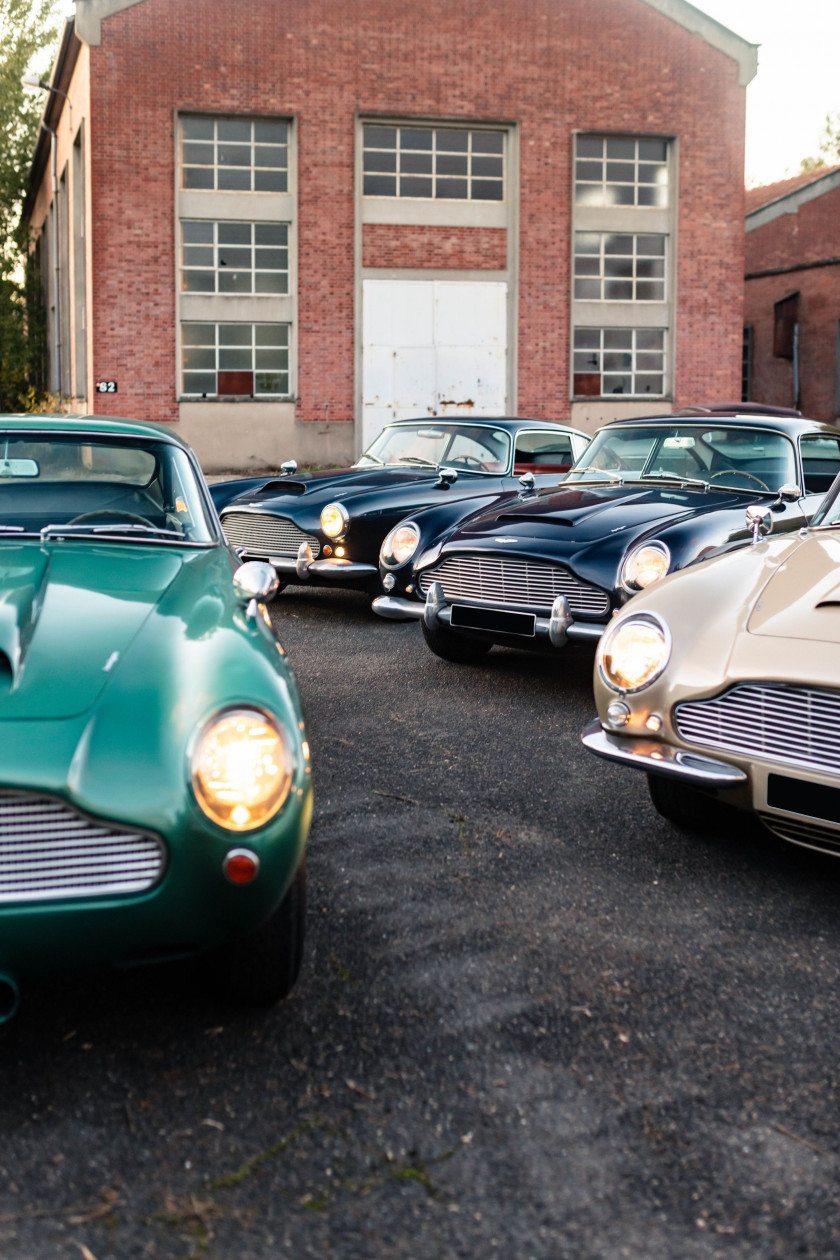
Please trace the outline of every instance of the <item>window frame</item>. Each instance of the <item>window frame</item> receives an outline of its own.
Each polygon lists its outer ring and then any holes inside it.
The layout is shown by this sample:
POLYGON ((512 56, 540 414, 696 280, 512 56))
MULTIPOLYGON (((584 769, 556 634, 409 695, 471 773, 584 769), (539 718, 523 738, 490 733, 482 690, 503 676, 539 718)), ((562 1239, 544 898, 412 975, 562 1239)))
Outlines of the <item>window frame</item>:
POLYGON ((180 398, 186 401, 214 401, 231 398, 258 401, 289 400, 292 396, 292 329, 290 324, 270 321, 258 321, 238 320, 232 318, 227 320, 183 320, 179 327, 179 350, 180 354, 179 377, 180 398), (286 354, 286 369, 270 369, 285 374, 287 379, 287 391, 259 392, 254 388, 250 391, 220 391, 219 386, 219 376, 221 372, 239 373, 250 372, 252 378, 252 386, 256 386, 256 376, 261 369, 257 366, 256 356, 259 349, 275 349, 286 354), (209 344, 196 343, 191 346, 185 344, 184 330, 188 327, 198 325, 214 329, 213 349, 215 361, 214 368, 194 368, 195 373, 212 371, 216 378, 216 393, 187 391, 185 387, 185 375, 188 370, 184 362, 185 352, 191 348, 195 350, 210 350, 209 344), (249 346, 251 365, 247 368, 222 368, 219 361, 221 350, 245 350, 244 345, 220 345, 220 328, 238 326, 251 329, 249 346), (256 331, 257 327, 273 327, 286 330, 286 344, 269 347, 257 346, 256 331))
POLYGON ((290 226, 289 222, 236 219, 207 219, 182 216, 179 220, 179 272, 181 279, 181 292, 193 295, 215 295, 237 297, 288 296, 290 291, 290 226), (224 248, 248 249, 251 257, 250 268, 229 268, 230 272, 248 271, 252 285, 249 290, 219 289, 219 279, 224 273, 224 264, 220 259, 220 253, 224 248), (219 227, 232 225, 247 226, 250 230, 250 244, 245 244, 224 245, 219 243, 219 227), (260 268, 255 265, 257 250, 267 248, 286 251, 286 268, 260 268), (212 228, 213 240, 211 244, 184 241, 184 227, 188 224, 209 224, 212 228), (265 245, 256 242, 256 229, 261 227, 284 228, 286 240, 284 245, 265 245), (185 253, 188 248, 210 248, 213 252, 213 265, 208 267, 185 264, 185 253), (214 289, 189 289, 184 283, 186 272, 199 272, 212 275, 214 279, 214 289), (285 287, 277 290, 260 290, 255 287, 258 274, 279 275, 285 278, 285 287))
POLYGON ((577 228, 573 235, 573 261, 572 284, 574 301, 601 302, 620 302, 638 304, 662 303, 668 300, 668 237, 666 233, 633 231, 589 231, 577 228), (632 261, 632 275, 628 278, 611 277, 606 274, 606 258, 626 258, 632 261), (628 236, 633 242, 632 253, 624 255, 615 253, 607 255, 605 244, 608 237, 628 236), (656 261, 662 259, 663 273, 661 278, 638 276, 638 261, 656 261), (638 242, 645 237, 656 237, 662 240, 662 254, 638 254, 638 242), (608 283, 618 283, 629 281, 633 290, 632 296, 623 298, 605 295, 605 288, 608 283), (578 252, 577 238, 586 235, 600 237, 598 254, 578 252), (597 258, 599 262, 599 273, 597 277, 577 274, 578 259, 597 258), (577 282, 597 279, 601 291, 598 297, 577 295, 577 282), (662 295, 658 297, 638 297, 636 291, 638 283, 647 284, 662 284, 662 295))
POLYGON ((240 115, 223 112, 208 113, 184 110, 178 113, 177 145, 179 188, 186 192, 224 192, 281 195, 289 191, 291 160, 289 119, 266 115, 240 115), (231 139, 219 139, 219 123, 251 124, 248 144, 251 160, 249 165, 220 162, 220 145, 242 146, 243 142, 231 139), (219 187, 219 170, 246 170, 250 172, 248 188, 219 187), (184 161, 185 145, 190 144, 213 145, 213 160, 211 164, 184 161), (192 119, 213 123, 213 140, 184 136, 184 122, 192 119), (285 171, 284 187, 270 188, 255 188, 257 172, 264 170, 285 171), (255 126, 261 124, 282 125, 285 129, 285 139, 282 143, 264 140, 258 141, 255 135, 255 126), (257 149, 285 149, 285 165, 256 165, 257 149), (211 170, 213 174, 212 186, 191 185, 184 181, 185 170, 211 170))
POLYGON ((361 122, 360 167, 361 195, 364 201, 379 199, 401 203, 413 201, 428 204, 504 205, 509 195, 509 128, 501 126, 403 119, 396 121, 362 118, 361 122), (438 157, 461 157, 462 153, 453 149, 439 149, 437 142, 438 133, 466 134, 468 147, 463 151, 467 167, 466 174, 455 174, 438 170, 438 157), (369 171, 365 169, 365 158, 368 153, 394 154, 394 171, 369 171), (474 135, 498 135, 501 139, 501 154, 473 152, 474 135), (442 197, 437 194, 438 181, 457 180, 467 182, 467 197, 442 197), (367 145, 366 140, 367 131, 374 129, 395 130, 395 147, 367 145), (401 145, 402 132, 432 132, 432 143, 429 149, 401 145), (402 170, 402 160, 412 154, 431 156, 430 173, 402 170), (473 182, 499 182, 502 196, 498 198, 472 197, 473 182), (389 178, 392 173, 395 181, 395 192, 366 191, 365 185, 367 176, 389 178), (501 160, 502 170, 501 177, 473 172, 473 161, 484 159, 501 160), (415 192, 402 194, 400 188, 403 179, 428 179, 433 189, 429 195, 415 192))
POLYGON ((664 328, 626 326, 617 328, 608 326, 592 327, 575 326, 572 330, 572 395, 575 400, 604 399, 661 399, 666 396, 668 379, 668 330, 664 328), (575 389, 575 379, 579 376, 596 374, 575 371, 574 355, 597 353, 600 359, 597 374, 600 378, 600 392, 596 394, 578 393, 575 389), (604 376, 630 375, 633 387, 629 393, 604 391, 604 376), (629 351, 621 348, 605 349, 604 340, 607 332, 631 333, 631 346, 629 351), (631 364, 628 371, 606 370, 604 364, 604 357, 610 353, 631 355, 631 364), (656 375, 662 377, 662 392, 635 391, 636 377, 644 375, 656 375), (636 345, 638 333, 660 333, 662 337, 662 350, 641 349, 636 345), (639 369, 636 365, 638 354, 661 353, 662 365, 661 370, 639 369), (574 338, 578 332, 599 334, 599 346, 597 351, 590 347, 576 347, 574 338))

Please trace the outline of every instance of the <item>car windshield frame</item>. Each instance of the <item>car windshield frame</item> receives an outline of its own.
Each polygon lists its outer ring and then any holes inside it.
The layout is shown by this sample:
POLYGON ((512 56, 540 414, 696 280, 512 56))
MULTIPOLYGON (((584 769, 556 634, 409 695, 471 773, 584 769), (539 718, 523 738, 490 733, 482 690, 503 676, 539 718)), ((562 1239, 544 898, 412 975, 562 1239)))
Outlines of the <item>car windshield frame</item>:
POLYGON ((814 529, 828 529, 840 526, 840 473, 835 478, 825 496, 810 521, 809 528, 814 529))
POLYGON ((0 539, 16 541, 36 537, 42 541, 67 539, 197 548, 217 547, 222 540, 210 497, 194 456, 186 447, 156 435, 104 432, 94 429, 65 430, 17 427, 0 429, 0 539))
MULTIPOLYGON (((432 419, 411 424, 400 423, 386 426, 354 464, 354 468, 376 467, 399 468, 429 468, 450 467, 459 472, 477 476, 496 477, 509 474, 513 455, 513 434, 497 425, 474 422, 459 423, 432 419), (466 463, 468 453, 450 455, 458 438, 471 433, 492 435, 494 440, 503 444, 505 454, 496 460, 497 467, 482 468, 466 463), (415 444, 428 442, 430 446, 428 460, 421 455, 422 445, 395 458, 387 459, 387 443, 395 437, 404 438, 414 435, 415 444), (428 438, 423 434, 423 430, 428 431, 428 438), (438 443, 437 449, 431 443, 438 443)), ((485 448, 492 450, 488 441, 485 448)))
POLYGON ((759 425, 729 424, 716 418, 701 421, 615 425, 600 429, 565 478, 564 484, 581 485, 598 483, 663 485, 764 495, 777 494, 785 483, 798 482, 798 452, 794 438, 783 430, 759 425), (596 461, 612 444, 614 449, 601 468, 596 461), (627 467, 629 459, 639 459, 637 467, 627 467), (623 451, 618 448, 616 439, 627 444, 623 451), (723 461, 719 468, 713 467, 717 459, 723 461))

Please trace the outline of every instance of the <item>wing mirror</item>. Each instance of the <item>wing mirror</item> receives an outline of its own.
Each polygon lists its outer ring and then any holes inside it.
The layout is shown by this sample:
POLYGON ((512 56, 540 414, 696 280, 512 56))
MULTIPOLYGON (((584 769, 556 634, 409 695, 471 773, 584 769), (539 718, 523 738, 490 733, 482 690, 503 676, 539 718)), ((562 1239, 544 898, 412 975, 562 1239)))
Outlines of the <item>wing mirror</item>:
POLYGON ((284 476, 288 476, 294 474, 297 470, 297 461, 292 460, 281 463, 281 471, 284 476))
POLYGON ((746 510, 746 528, 752 532, 752 542, 757 543, 761 538, 770 534, 772 529, 772 519, 768 510, 760 506, 749 506, 746 510))
POLYGON ((239 566, 234 573, 233 578, 234 592, 240 603, 247 605, 248 615, 256 615, 256 602, 269 600, 276 594, 279 584, 278 576, 272 565, 261 561, 250 561, 239 566))
POLYGON ((456 469, 444 467, 439 467, 438 472, 438 476, 437 487, 448 487, 454 484, 458 478, 458 473, 456 469))

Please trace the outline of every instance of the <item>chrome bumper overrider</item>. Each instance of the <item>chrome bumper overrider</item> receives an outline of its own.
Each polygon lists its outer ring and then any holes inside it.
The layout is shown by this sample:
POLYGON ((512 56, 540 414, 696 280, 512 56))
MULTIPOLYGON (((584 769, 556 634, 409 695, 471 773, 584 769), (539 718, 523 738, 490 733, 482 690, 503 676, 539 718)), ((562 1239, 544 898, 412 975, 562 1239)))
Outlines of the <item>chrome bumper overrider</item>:
POLYGON ((314 560, 310 544, 302 543, 296 558, 268 556, 268 561, 275 569, 280 577, 286 577, 294 581, 305 582, 312 578, 332 580, 339 582, 347 582, 361 578, 366 579, 377 576, 378 570, 376 565, 352 561, 337 557, 314 560))
MULTIPOLYGON (((430 629, 438 622, 449 625, 451 619, 451 608, 445 597, 440 583, 432 582, 425 603, 413 600, 385 595, 377 597, 373 602, 373 610, 385 619, 399 620, 422 619, 430 629)), ((534 637, 548 637, 554 647, 560 648, 569 640, 597 642, 607 627, 603 624, 573 622, 566 596, 559 596, 554 600, 549 618, 535 617, 534 637)))
POLYGON ((581 736, 582 742, 590 751, 603 758, 647 772, 711 788, 733 787, 747 781, 747 774, 738 767, 644 737, 609 733, 604 730, 599 719, 595 718, 584 729, 581 736))

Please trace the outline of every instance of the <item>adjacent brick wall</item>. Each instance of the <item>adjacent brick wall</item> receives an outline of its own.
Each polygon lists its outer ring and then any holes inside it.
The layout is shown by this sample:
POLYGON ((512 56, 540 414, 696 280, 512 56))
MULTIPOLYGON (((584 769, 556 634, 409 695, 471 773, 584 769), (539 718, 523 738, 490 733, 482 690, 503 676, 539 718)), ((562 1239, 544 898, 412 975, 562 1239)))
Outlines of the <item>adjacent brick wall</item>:
POLYGON ((506 267, 507 233, 504 229, 480 228, 449 228, 366 224, 363 230, 363 267, 424 269, 447 268, 470 270, 502 270, 506 267))
MULTIPOLYGON (((299 419, 351 420, 354 406, 354 118, 359 112, 434 119, 518 121, 521 130, 520 188, 518 406, 522 414, 560 418, 569 415, 569 302, 571 153, 575 128, 676 136, 680 160, 675 403, 729 398, 739 390, 742 312, 744 95, 734 62, 639 0, 600 0, 595 16, 590 0, 475 0, 396 7, 388 0, 299 0, 294 4, 254 0, 245 8, 234 0, 146 0, 105 20, 101 46, 91 49, 94 374, 120 380, 119 393, 96 406, 159 420, 176 419, 174 183, 174 114, 179 109, 289 115, 297 120, 299 149, 299 419)), ((454 231, 394 236, 379 230, 365 235, 381 266, 415 265, 428 247, 454 267, 486 267, 499 256, 497 239, 477 231, 469 243, 454 231)))

